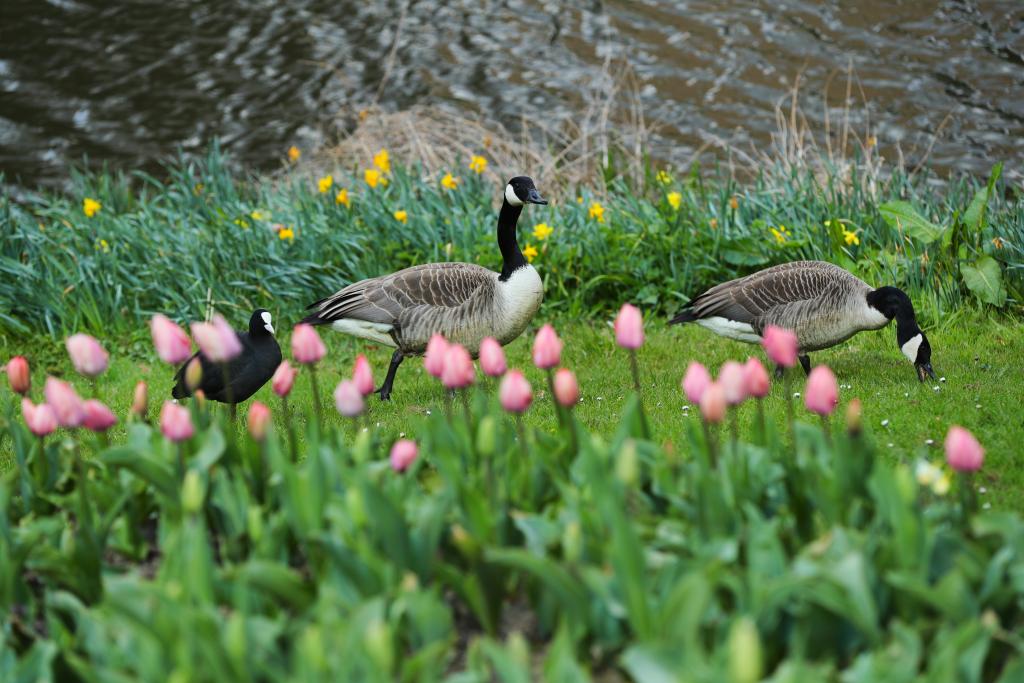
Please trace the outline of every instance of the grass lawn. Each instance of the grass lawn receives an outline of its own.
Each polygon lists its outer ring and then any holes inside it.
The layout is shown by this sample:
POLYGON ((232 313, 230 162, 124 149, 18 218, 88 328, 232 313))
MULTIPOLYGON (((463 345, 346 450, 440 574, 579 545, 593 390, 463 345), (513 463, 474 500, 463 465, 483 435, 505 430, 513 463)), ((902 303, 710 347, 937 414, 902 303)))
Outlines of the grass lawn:
MULTIPOLYGON (((933 368, 946 381, 921 384, 895 344, 894 329, 861 334, 839 347, 812 355, 812 364, 827 363, 834 371, 841 386, 838 418, 850 398, 862 399, 866 430, 893 459, 913 461, 922 456, 941 461, 943 439, 950 423, 964 425, 976 435, 988 452, 979 483, 988 490, 982 497, 994 506, 1024 510, 1024 423, 1020 411, 1024 393, 1024 332, 1020 323, 977 316, 962 318, 927 332, 933 348, 933 368)), ((656 439, 683 445, 686 422, 697 418, 695 409, 688 411, 679 384, 689 360, 697 359, 715 371, 724 361, 761 353, 758 348, 722 339, 696 326, 668 328, 660 318, 647 321, 647 340, 640 354, 644 401, 656 439)), ((627 355, 615 346, 610 325, 554 320, 565 345, 562 362, 577 373, 583 397, 577 414, 596 433, 611 434, 631 386, 627 355)), ((134 383, 141 377, 149 383, 152 416, 170 393, 172 371, 153 356, 147 341, 136 340, 119 351, 117 343, 103 339, 112 356, 111 368, 100 380, 100 393, 120 417, 128 412, 134 383)), ((410 359, 400 369, 391 403, 370 398, 368 419, 388 436, 415 435, 421 415, 444 407, 440 385, 423 371, 421 359, 410 359)), ((340 421, 330 395, 341 376, 349 374, 356 353, 368 354, 378 382, 383 378, 391 352, 327 330, 321 330, 330 352, 317 373, 330 420, 340 421)), ((28 356, 33 368, 34 396, 38 401, 45 371, 71 378, 83 395, 90 393, 88 384, 75 376, 60 344, 40 339, 0 347, 3 359, 20 352, 28 356)), ((533 329, 507 347, 510 367, 523 367, 538 396, 526 419, 542 428, 554 428, 553 412, 545 405, 546 378, 529 360, 533 329)), ((302 373, 292 394, 293 413, 311 414, 308 375, 302 373)), ((765 405, 768 417, 782 425, 786 411, 782 386, 775 386, 765 405)), ((273 408, 280 421, 279 403, 267 384, 255 397, 273 408)), ((741 408, 740 420, 743 425, 756 419, 756 407, 749 403, 741 408)), ((0 446, 0 467, 11 467, 10 442, 0 446)), ((793 376, 793 391, 802 391, 803 374, 798 367, 793 376)), ((813 419, 797 400, 797 419, 813 419)), ((121 425, 111 435, 115 443, 125 436, 121 425)))

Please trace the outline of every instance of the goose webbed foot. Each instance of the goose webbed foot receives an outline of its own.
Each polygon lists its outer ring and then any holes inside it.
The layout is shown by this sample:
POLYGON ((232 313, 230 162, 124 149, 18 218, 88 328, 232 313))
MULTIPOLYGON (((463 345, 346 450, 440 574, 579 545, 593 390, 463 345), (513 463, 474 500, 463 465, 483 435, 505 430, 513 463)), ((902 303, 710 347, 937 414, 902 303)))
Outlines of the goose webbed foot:
POLYGON ((804 370, 806 375, 810 375, 811 366, 810 362, 809 355, 805 354, 803 355, 799 355, 798 358, 801 365, 804 370))
POLYGON ((404 359, 403 353, 397 348, 392 357, 386 377, 380 388, 374 392, 378 393, 382 401, 390 400, 390 398, 397 369, 404 359))

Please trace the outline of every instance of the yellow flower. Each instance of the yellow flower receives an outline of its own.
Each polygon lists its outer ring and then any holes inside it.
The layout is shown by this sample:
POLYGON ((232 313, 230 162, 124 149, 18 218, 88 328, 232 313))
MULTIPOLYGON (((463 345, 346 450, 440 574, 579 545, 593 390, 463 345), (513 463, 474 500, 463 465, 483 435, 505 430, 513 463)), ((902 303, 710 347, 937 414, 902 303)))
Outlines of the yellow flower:
POLYGON ((739 206, 739 202, 738 197, 734 195, 730 198, 729 203, 730 209, 737 210, 739 206))
POLYGON ((381 172, 375 169, 366 169, 364 172, 364 180, 371 188, 375 188, 381 180, 381 172))
POLYGON ((527 258, 528 262, 532 262, 538 254, 537 249, 528 243, 523 250, 523 255, 527 258))
POLYGON ((943 472, 937 467, 925 460, 919 460, 915 467, 915 477, 919 485, 923 487, 932 487, 943 476, 943 472))
POLYGON ((205 187, 203 183, 196 183, 193 188, 193 192, 195 196, 199 196, 203 192, 205 187))
POLYGON ((288 159, 293 163, 298 161, 301 156, 301 151, 296 146, 292 145, 287 151, 288 159))
POLYGON ((485 157, 477 155, 472 155, 469 164, 470 169, 478 174, 482 174, 486 168, 488 163, 485 157))
POLYGON ((871 135, 867 137, 866 143, 868 148, 874 148, 877 144, 877 139, 875 135, 871 135))
POLYGON ((939 496, 943 496, 949 491, 951 482, 950 481, 949 475, 943 472, 939 477, 932 485, 932 491, 939 496))
POLYGON ((709 222, 709 226, 712 230, 716 230, 718 226, 718 222, 716 218, 711 218, 709 222))
POLYGON ((390 173, 390 164, 389 155, 386 149, 381 149, 373 158, 374 165, 383 173, 390 173))
POLYGON ((842 234, 846 245, 859 245, 860 241, 856 231, 850 231, 843 227, 842 234))
POLYGON ((1003 242, 1001 238, 997 236, 998 237, 996 237, 992 239, 992 243, 995 247, 997 249, 1002 249, 1003 247, 1003 242))
POLYGON ((545 223, 539 223, 534 226, 532 234, 537 240, 542 241, 552 234, 553 229, 545 223))
POLYGON ((403 224, 407 223, 408 215, 405 210, 396 210, 393 214, 394 218, 403 224))
POLYGON ((290 226, 286 228, 281 228, 278 232, 278 236, 280 240, 288 240, 293 242, 295 237, 294 229, 290 226))
POLYGON ((578 196, 576 201, 577 201, 578 204, 582 204, 584 200, 582 196, 578 196))
POLYGON ((672 192, 667 195, 667 200, 669 204, 674 210, 679 210, 681 203, 681 193, 677 192, 672 192))
POLYGON ((243 229, 247 229, 250 227, 248 222, 243 218, 237 218, 232 222, 243 229))
POLYGON ((781 244, 785 242, 791 235, 790 231, 783 225, 779 225, 778 229, 774 228, 771 228, 771 232, 776 239, 777 243, 781 244))
POLYGON ((336 193, 335 200, 336 204, 343 204, 346 208, 350 208, 351 201, 350 200, 348 191, 346 188, 342 188, 336 193))
POLYGON ((589 208, 589 218, 594 219, 598 222, 603 222, 604 220, 603 215, 605 210, 603 206, 596 202, 592 202, 589 208))
POLYGON ((102 251, 105 253, 109 253, 110 249, 109 248, 109 243, 104 239, 100 239, 96 245, 96 251, 102 251))
POLYGON ((672 182, 672 178, 670 174, 664 170, 660 170, 656 175, 656 181, 663 185, 667 185, 672 182))
POLYGON ((327 175, 318 179, 318 189, 321 194, 326 193, 331 187, 333 183, 333 175, 327 175))
POLYGON ((86 216, 90 218, 100 211, 102 207, 101 203, 98 201, 88 197, 83 200, 83 211, 86 216))
POLYGON ((249 214, 251 219, 258 221, 262 220, 266 220, 270 218, 270 214, 257 209, 258 210, 254 210, 249 214))
POLYGON ((445 188, 450 190, 454 190, 457 186, 459 181, 457 178, 453 177, 451 173, 447 173, 441 180, 441 185, 445 188))

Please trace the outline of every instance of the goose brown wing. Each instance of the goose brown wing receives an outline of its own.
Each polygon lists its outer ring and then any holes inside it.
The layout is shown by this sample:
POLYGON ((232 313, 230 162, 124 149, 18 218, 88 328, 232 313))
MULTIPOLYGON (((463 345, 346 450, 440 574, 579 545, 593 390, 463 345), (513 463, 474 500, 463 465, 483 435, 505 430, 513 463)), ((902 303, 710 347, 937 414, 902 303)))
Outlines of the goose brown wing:
POLYGON ((463 263, 438 263, 415 266, 386 276, 364 280, 350 285, 335 294, 308 306, 316 311, 303 320, 316 325, 348 318, 377 323, 393 324, 403 312, 422 306, 437 308, 454 308, 463 305, 483 288, 493 286, 493 277, 490 271, 480 266, 463 263))

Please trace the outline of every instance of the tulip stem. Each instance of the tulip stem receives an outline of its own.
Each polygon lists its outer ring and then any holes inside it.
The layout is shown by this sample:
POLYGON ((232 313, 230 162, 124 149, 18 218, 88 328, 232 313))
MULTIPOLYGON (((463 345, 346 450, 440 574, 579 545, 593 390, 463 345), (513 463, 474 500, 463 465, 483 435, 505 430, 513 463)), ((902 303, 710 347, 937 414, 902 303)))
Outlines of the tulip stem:
MULTIPOLYGON (((523 421, 522 415, 518 414, 515 419, 522 456, 522 462, 526 463, 529 462, 529 455, 526 440, 526 433, 523 421)), ((512 467, 515 460, 511 458, 506 458, 507 466, 506 470, 507 480, 507 497, 508 505, 511 506, 512 494, 512 467)))
POLYGON ((733 406, 729 408, 730 420, 731 446, 734 452, 736 450, 739 437, 738 406, 733 406))
POLYGON ((637 395, 643 439, 650 439, 650 430, 644 410, 643 406, 641 388, 639 369, 636 350, 631 348, 629 351, 634 388, 637 395))
POLYGON ((546 369, 549 392, 552 404, 560 427, 565 427, 565 421, 563 413, 555 395, 553 379, 553 373, 550 367, 546 369))
POLYGON ((297 458, 297 446, 295 432, 293 428, 287 396, 282 396, 282 410, 287 430, 292 462, 295 462, 297 458))
POLYGON ((825 439, 826 444, 831 447, 832 443, 831 435, 830 422, 830 416, 826 414, 827 415, 821 415, 821 417, 825 439))
POLYGON ((702 417, 701 421, 710 459, 709 464, 710 468, 715 468, 717 461, 716 443, 709 424, 707 420, 702 417))
POLYGON ((793 398, 791 388, 791 373, 784 368, 783 367, 784 387, 787 409, 787 418, 790 431, 792 437, 795 443, 794 420, 793 398))
MULTIPOLYGON (((224 381, 224 393, 225 401, 233 407, 234 405, 230 382, 229 374, 227 366, 227 363, 220 363, 224 381)), ((233 422, 235 418, 234 411, 232 410, 231 418, 233 422)))
POLYGON ((317 380, 315 365, 311 364, 309 366, 311 382, 311 388, 315 413, 318 427, 322 425, 322 409, 317 380))
POLYGON ((763 401, 763 398, 758 398, 757 401, 759 425, 760 429, 760 443, 763 445, 767 444, 766 423, 763 401))
POLYGON ((179 475, 179 479, 183 481, 185 473, 185 466, 184 445, 182 441, 178 441, 174 444, 176 445, 179 475))

